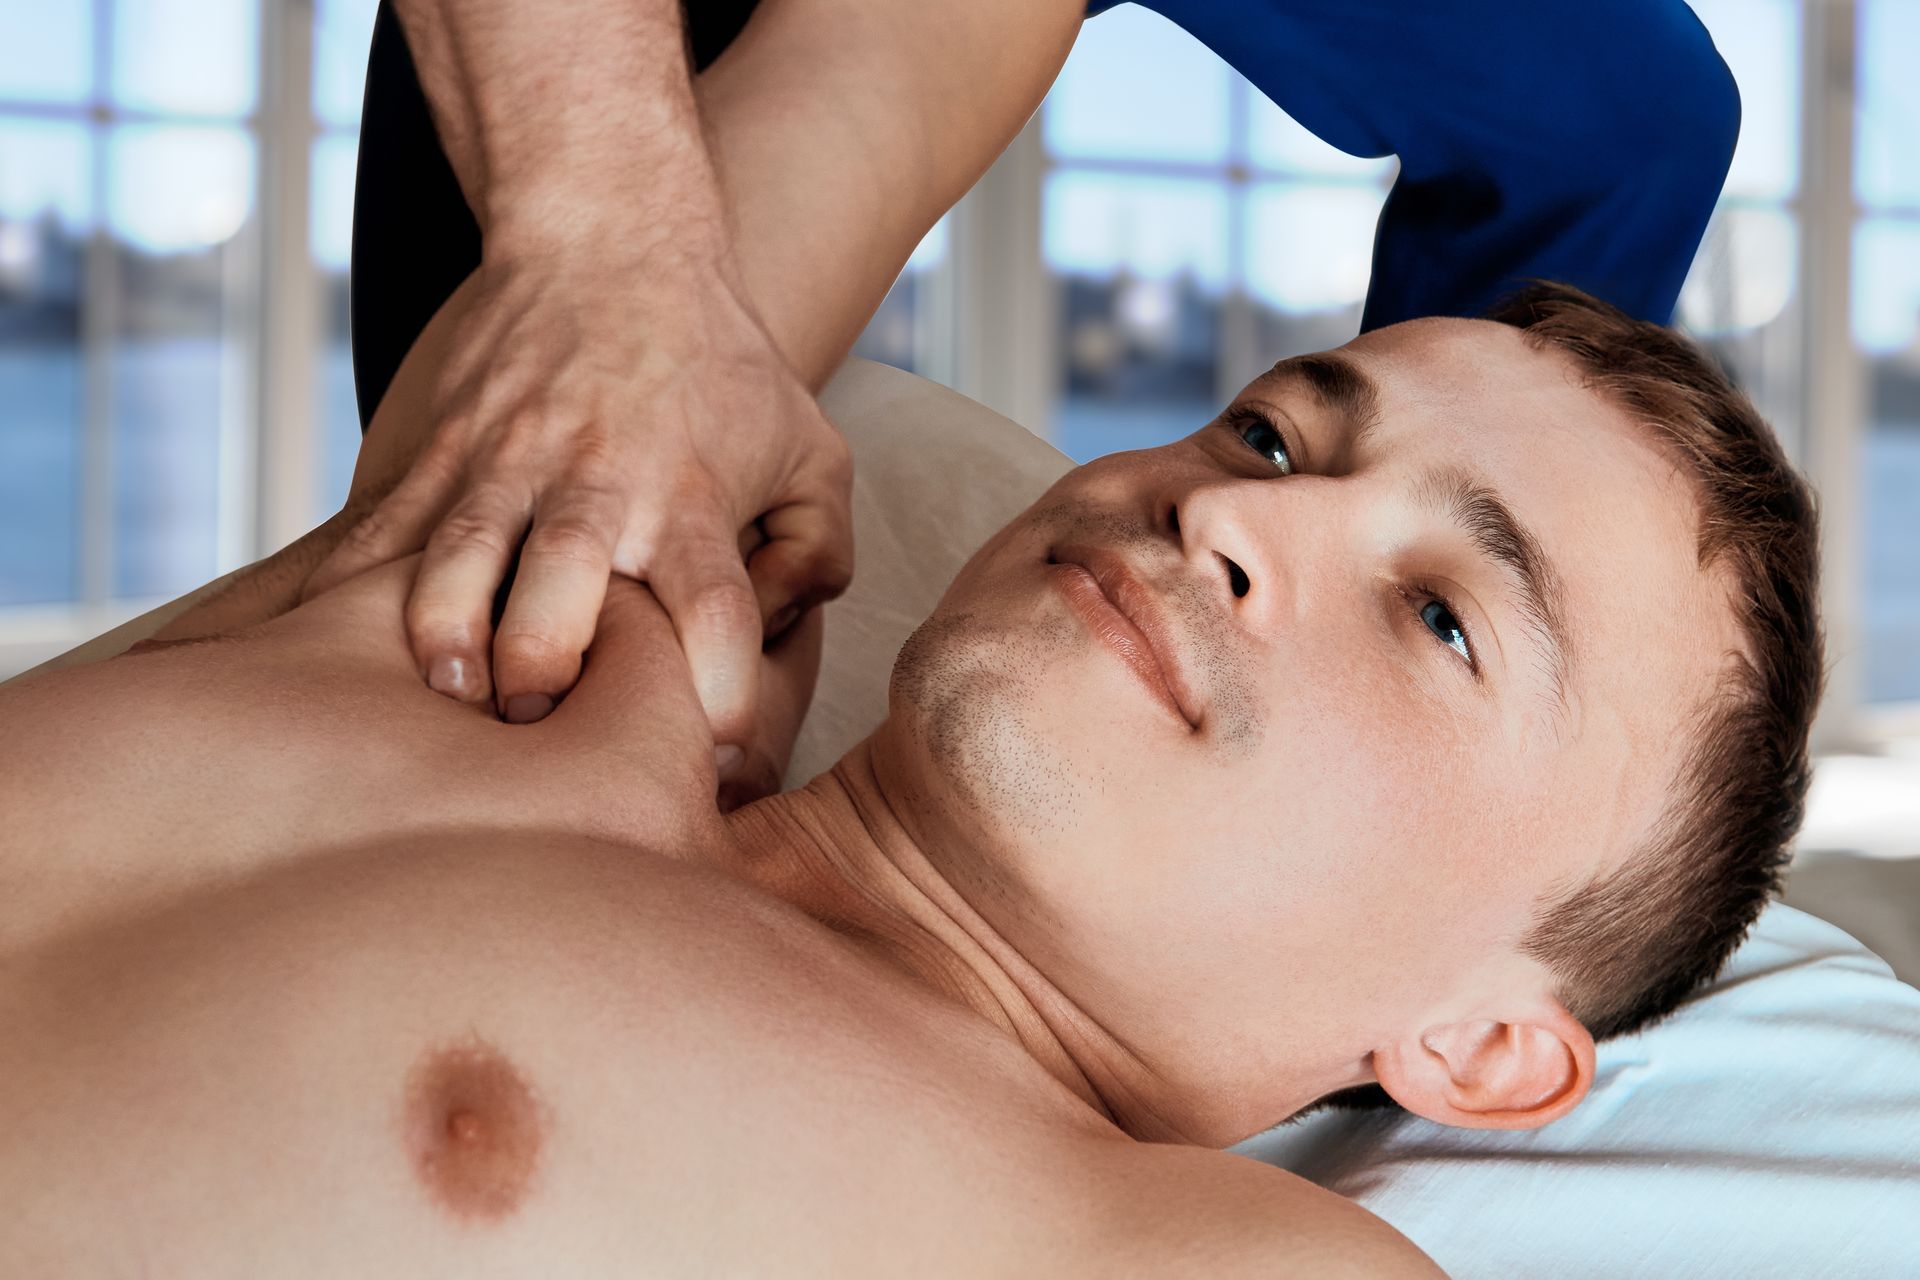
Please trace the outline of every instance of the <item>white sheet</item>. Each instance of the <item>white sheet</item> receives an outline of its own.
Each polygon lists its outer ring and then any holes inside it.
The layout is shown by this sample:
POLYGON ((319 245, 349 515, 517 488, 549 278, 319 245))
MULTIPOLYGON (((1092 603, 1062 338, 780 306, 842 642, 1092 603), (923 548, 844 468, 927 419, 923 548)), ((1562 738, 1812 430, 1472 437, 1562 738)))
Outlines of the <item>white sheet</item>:
POLYGON ((1455 1277, 1920 1277, 1920 991, 1897 980, 1885 964, 1840 929, 1777 903, 1768 909, 1721 979, 1652 1030, 1600 1046, 1594 1093, 1566 1119, 1532 1133, 1468 1132, 1396 1114, 1320 1113, 1239 1148, 1354 1198, 1409 1236, 1455 1277))

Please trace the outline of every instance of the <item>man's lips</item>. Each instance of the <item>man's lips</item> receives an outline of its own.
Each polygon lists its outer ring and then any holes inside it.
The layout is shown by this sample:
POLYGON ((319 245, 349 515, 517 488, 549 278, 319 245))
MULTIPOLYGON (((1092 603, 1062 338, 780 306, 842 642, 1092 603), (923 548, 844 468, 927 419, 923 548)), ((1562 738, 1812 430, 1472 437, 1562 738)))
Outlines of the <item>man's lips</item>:
POLYGON ((1178 665, 1175 637, 1159 601, 1118 555, 1104 548, 1070 545, 1054 548, 1048 559, 1064 596, 1101 640, 1123 660, 1149 690, 1192 728, 1199 727, 1194 702, 1178 665))

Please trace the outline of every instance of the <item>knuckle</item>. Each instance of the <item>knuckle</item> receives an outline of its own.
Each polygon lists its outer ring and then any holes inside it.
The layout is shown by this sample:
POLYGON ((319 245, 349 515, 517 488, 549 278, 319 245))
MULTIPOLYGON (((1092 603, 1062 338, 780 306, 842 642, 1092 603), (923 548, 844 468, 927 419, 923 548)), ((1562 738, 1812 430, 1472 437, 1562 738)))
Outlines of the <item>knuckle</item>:
POLYGON ((536 441, 544 438, 555 415, 544 406, 526 405, 511 410, 504 417, 505 434, 510 441, 536 441))
POLYGON ((432 539, 438 549, 457 554, 482 554, 492 557, 505 556, 511 549, 499 522, 486 513, 472 507, 462 507, 448 514, 436 530, 432 539))
POLYGON ((541 632, 519 628, 499 632, 494 641, 494 658, 496 666, 507 668, 523 677, 550 673, 566 666, 579 657, 578 652, 541 632))
POLYGON ((604 484, 605 477, 619 469, 624 461, 618 441, 603 430, 589 430, 581 433, 570 446, 570 467, 577 480, 577 486, 582 489, 592 490, 604 484))
POLYGON ((572 515, 555 517, 536 524, 527 541, 524 557, 547 562, 591 568, 604 568, 610 559, 611 541, 606 530, 596 521, 585 516, 572 515))
POLYGON ((446 601, 424 597, 417 592, 409 600, 403 613, 407 632, 418 647, 428 651, 455 653, 465 657, 477 646, 473 619, 464 611, 446 601))
POLYGON ((713 582, 697 589, 689 597, 686 608, 692 622, 705 628, 716 630, 752 630, 757 634, 760 628, 758 605, 752 591, 743 585, 730 582, 713 582))
POLYGON ((837 597, 845 592, 852 582, 855 567, 852 547, 835 545, 820 548, 814 553, 809 566, 809 576, 816 588, 811 602, 817 603, 837 597))
POLYGON ((854 461, 852 449, 840 432, 822 417, 821 439, 816 454, 828 479, 838 485, 851 485, 854 468, 854 461))
POLYGON ((386 507, 379 506, 370 511, 346 529, 324 567, 330 572, 341 573, 356 570, 382 558, 386 553, 393 521, 386 507))

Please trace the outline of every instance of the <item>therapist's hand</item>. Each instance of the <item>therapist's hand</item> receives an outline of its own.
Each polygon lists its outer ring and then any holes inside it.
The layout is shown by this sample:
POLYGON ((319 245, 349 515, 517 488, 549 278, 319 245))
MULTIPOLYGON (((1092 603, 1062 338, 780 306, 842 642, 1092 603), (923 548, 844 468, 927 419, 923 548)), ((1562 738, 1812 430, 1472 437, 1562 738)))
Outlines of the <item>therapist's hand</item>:
POLYGON ((367 567, 426 549, 405 616, 420 674, 434 690, 469 703, 490 699, 509 722, 539 719, 574 684, 599 615, 610 570, 647 582, 673 620, 718 745, 724 779, 734 758, 727 746, 748 746, 754 732, 762 640, 776 638, 809 606, 843 592, 852 573, 850 452, 769 338, 724 258, 667 247, 575 242, 563 248, 491 258, 476 275, 476 303, 456 332, 435 398, 432 438, 392 493, 350 533, 308 585, 309 596, 367 567), (492 604, 518 549, 519 563, 497 631, 490 623, 492 604))

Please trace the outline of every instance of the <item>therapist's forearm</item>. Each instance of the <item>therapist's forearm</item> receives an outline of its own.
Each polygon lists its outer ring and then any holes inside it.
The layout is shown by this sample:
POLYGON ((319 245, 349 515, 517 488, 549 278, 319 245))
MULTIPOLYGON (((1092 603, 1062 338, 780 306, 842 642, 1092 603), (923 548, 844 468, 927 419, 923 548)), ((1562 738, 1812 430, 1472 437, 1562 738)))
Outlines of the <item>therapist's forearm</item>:
POLYGON ((689 253, 724 253, 724 213, 693 97, 678 0, 394 0, 440 139, 483 233, 484 253, 535 251, 610 235, 689 253))
POLYGON ((746 30, 696 84, 697 98, 725 195, 735 250, 748 291, 771 335, 800 374, 816 389, 842 360, 921 237, 993 162, 1037 107, 1062 65, 1079 27, 1085 0, 974 0, 960 6, 920 0, 762 0, 746 30))

